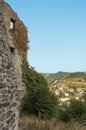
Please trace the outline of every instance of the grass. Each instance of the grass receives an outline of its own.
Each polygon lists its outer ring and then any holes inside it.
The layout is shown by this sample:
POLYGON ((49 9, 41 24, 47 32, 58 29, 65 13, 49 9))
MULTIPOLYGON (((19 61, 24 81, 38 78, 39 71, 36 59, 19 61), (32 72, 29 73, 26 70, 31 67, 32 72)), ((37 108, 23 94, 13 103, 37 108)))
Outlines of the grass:
POLYGON ((79 81, 79 79, 78 78, 74 79, 75 78, 71 78, 67 79, 61 80, 58 81, 62 83, 62 86, 66 86, 71 88, 72 86, 76 86, 76 88, 82 88, 82 87, 86 88, 86 81, 83 82, 79 81))
POLYGON ((86 130, 86 120, 85 118, 82 122, 82 118, 80 121, 76 121, 72 119, 71 120, 70 122, 66 123, 62 122, 58 122, 54 119, 50 120, 43 120, 34 116, 29 117, 25 116, 22 116, 19 120, 19 130, 86 130))

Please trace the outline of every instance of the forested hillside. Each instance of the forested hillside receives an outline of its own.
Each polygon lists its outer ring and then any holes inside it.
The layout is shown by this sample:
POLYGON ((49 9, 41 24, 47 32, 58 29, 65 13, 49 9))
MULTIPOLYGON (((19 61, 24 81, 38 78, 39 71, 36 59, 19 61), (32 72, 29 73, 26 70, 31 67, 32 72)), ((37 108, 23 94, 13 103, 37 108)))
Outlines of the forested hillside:
POLYGON ((66 72, 60 72, 62 71, 55 73, 40 73, 47 79, 48 83, 50 83, 57 79, 57 80, 62 79, 63 79, 69 76, 70 73, 66 72))
POLYGON ((62 72, 60 71, 56 73, 40 73, 47 79, 48 83, 50 83, 56 80, 57 80, 66 79, 64 80, 69 79, 78 79, 76 80, 81 79, 82 79, 86 80, 86 72, 73 72, 75 73, 67 72, 62 72))

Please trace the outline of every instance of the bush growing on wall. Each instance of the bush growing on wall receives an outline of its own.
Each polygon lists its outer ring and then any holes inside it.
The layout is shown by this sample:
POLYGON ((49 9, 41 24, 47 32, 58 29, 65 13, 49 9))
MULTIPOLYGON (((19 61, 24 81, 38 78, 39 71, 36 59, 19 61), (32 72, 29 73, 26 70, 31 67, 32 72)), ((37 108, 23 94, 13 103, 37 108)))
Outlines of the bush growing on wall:
POLYGON ((22 70, 23 76, 23 80, 25 83, 27 88, 26 92, 27 91, 25 96, 23 100, 21 111, 22 113, 26 114, 30 114, 42 117, 43 118, 49 118, 54 117, 56 116, 57 106, 58 102, 57 104, 57 98, 54 93, 50 92, 48 86, 47 82, 43 76, 35 71, 36 70, 31 69, 28 64, 25 56, 23 56, 23 61, 22 70))

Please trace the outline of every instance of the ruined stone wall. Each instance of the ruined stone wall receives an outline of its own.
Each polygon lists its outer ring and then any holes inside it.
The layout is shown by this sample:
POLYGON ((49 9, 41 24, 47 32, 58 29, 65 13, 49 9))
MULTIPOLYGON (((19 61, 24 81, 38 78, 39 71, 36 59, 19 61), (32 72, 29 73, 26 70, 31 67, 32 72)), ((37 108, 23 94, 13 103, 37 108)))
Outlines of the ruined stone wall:
POLYGON ((13 57, 12 59, 15 69, 17 79, 17 83, 19 87, 20 92, 21 91, 25 90, 25 87, 23 83, 22 82, 22 73, 21 69, 22 59, 22 54, 27 52, 28 47, 27 44, 28 39, 27 36, 27 29, 23 23, 18 17, 17 15, 11 8, 7 3, 4 3, 4 17, 6 28, 7 35, 9 44, 11 49, 13 49, 12 57, 13 57), (11 22, 12 22, 14 27, 13 28, 9 27, 11 26, 11 22))
POLYGON ((20 91, 18 90, 23 90, 25 89, 22 82, 22 73, 21 69, 22 59, 22 53, 26 53, 27 49, 27 30, 23 23, 20 21, 15 12, 11 9, 9 5, 7 4, 2 0, 0 0, 0 130, 18 130, 18 123, 19 113, 20 95, 20 91), (15 24, 15 30, 10 28, 10 20, 15 20, 13 21, 15 24), (22 46, 25 45, 24 47, 22 46), (24 35, 23 33, 24 31, 24 35))
POLYGON ((22 52, 27 52, 28 47, 27 44, 27 40, 28 40, 27 36, 28 38, 27 33, 27 29, 23 23, 18 17, 17 15, 11 8, 7 3, 4 3, 4 7, 5 5, 4 9, 4 13, 5 23, 7 30, 7 32, 10 42, 12 41, 12 44, 13 42, 15 46, 20 52, 24 51, 22 52), (14 29, 12 29, 14 30, 10 29, 10 22, 13 21, 14 23, 14 29))

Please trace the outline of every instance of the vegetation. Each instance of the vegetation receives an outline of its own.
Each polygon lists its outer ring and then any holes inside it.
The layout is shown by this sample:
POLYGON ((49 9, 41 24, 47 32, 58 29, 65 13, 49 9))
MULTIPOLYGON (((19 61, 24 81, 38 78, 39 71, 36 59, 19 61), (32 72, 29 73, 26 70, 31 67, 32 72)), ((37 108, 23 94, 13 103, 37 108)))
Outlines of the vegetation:
POLYGON ((67 72, 60 72, 62 71, 55 73, 42 73, 43 76, 47 79, 48 83, 52 83, 54 80, 65 79, 66 78, 71 74, 67 72))
POLYGON ((60 82, 64 84, 66 86, 73 87, 71 86, 80 87, 86 87, 86 73, 84 72, 77 72, 73 73, 63 72, 60 72, 52 74, 51 72, 51 74, 47 73, 49 74, 46 73, 42 74, 47 80, 49 84, 55 83, 54 82, 55 80, 59 80, 57 81, 60 82))
POLYGON ((77 78, 81 78, 85 80, 86 82, 86 73, 84 72, 76 72, 74 73, 70 73, 70 75, 66 78, 73 78, 73 79, 77 77, 77 78))
POLYGON ((85 101, 83 102, 79 100, 73 99, 71 100, 70 101, 70 105, 65 104, 67 105, 63 104, 60 108, 59 106, 59 119, 65 122, 69 122, 71 119, 78 120, 78 121, 82 119, 83 122, 85 119, 85 124, 86 122, 86 102, 85 101))
MULTIPOLYGON (((19 130, 60 130, 85 130, 86 128, 86 95, 85 93, 81 100, 71 99, 69 103, 65 104, 67 103, 60 104, 60 103, 56 95, 52 92, 50 90, 48 86, 48 84, 45 78, 40 74, 35 71, 34 68, 29 65, 26 58, 26 55, 23 55, 22 73, 22 78, 26 86, 26 94, 24 98, 23 99, 21 106, 21 113, 19 126, 19 130)), ((73 77, 74 73, 70 75, 69 73, 65 75, 65 73, 63 74, 64 76, 62 77, 65 77, 58 81, 57 79, 57 83, 56 87, 58 88, 59 84, 60 85, 64 86, 69 85, 69 88, 71 84, 71 87, 76 89, 76 85, 75 84, 77 83, 81 85, 80 83, 84 83, 83 87, 84 85, 85 87, 85 78, 83 74, 82 73, 78 73, 73 77), (83 77, 82 79, 81 77, 82 75, 83 77), (73 84, 70 83, 72 82, 73 84), (67 76, 68 74, 68 78, 67 76), (83 79, 83 82, 82 80, 83 79), (64 84, 66 85, 63 85, 64 84)), ((61 98, 63 95, 63 98, 65 94, 61 93, 61 98)), ((58 76, 60 77, 62 75, 58 76)), ((61 74, 62 72, 59 73, 61 74)), ((55 81, 54 84, 55 86, 55 81)), ((83 88, 85 88, 84 86, 83 88)), ((53 82, 52 83, 53 85, 53 82)))
POLYGON ((23 76, 23 80, 27 88, 26 87, 26 91, 27 91, 22 103, 21 109, 21 113, 28 115, 34 115, 39 116, 43 118, 49 118, 54 117, 56 116, 57 106, 58 103, 56 102, 58 101, 56 95, 50 91, 49 90, 47 82, 43 76, 35 71, 36 70, 31 69, 28 64, 26 58, 24 54, 23 56, 23 63, 22 68, 23 76))
POLYGON ((86 130, 86 124, 85 126, 86 120, 84 122, 80 123, 79 122, 72 119, 71 118, 70 122, 66 123, 62 122, 58 122, 58 121, 54 119, 50 120, 43 120, 40 118, 38 118, 34 116, 26 117, 28 116, 24 116, 20 118, 19 123, 19 130, 86 130))

